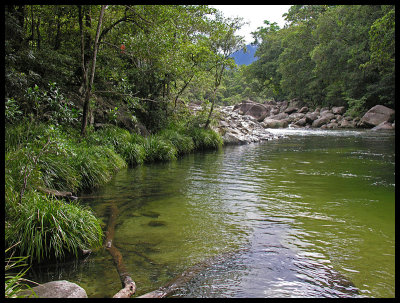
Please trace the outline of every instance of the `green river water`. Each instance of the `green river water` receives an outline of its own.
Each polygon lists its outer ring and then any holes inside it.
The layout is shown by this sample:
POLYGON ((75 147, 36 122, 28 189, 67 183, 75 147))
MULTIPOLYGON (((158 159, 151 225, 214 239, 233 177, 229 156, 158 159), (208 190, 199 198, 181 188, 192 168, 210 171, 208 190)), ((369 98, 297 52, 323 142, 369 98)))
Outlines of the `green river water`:
MULTIPOLYGON (((188 268, 213 256, 233 252, 221 261, 211 265, 179 289, 174 297, 395 297, 395 132, 377 132, 357 130, 336 131, 335 130, 270 130, 282 134, 286 138, 255 144, 225 147, 220 151, 191 154, 173 162, 145 165, 120 171, 110 183, 92 192, 84 194, 81 202, 88 204, 107 225, 110 204, 117 206, 119 211, 115 233, 114 245, 119 249, 137 287, 136 296, 157 289, 188 268)), ((84 287, 89 297, 112 297, 122 286, 111 256, 104 248, 83 260, 42 266, 33 269, 28 277, 39 282, 65 279, 84 287)))

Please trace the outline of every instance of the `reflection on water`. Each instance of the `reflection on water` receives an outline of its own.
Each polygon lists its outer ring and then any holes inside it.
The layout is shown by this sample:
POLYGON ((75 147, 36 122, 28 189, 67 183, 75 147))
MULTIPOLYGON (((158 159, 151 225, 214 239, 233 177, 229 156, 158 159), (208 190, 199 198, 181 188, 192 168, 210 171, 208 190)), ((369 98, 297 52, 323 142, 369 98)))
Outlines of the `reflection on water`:
MULTIPOLYGON (((355 297, 359 296, 394 297, 394 256, 395 250, 394 229, 395 225, 394 208, 394 133, 378 133, 363 131, 338 131, 276 130, 284 133, 287 138, 258 144, 226 147, 222 151, 189 155, 175 162, 147 165, 121 171, 109 184, 89 194, 92 199, 84 199, 106 224, 108 217, 108 209, 112 202, 119 210, 114 244, 120 249, 126 265, 137 285, 137 296, 154 290, 197 263, 210 257, 228 252, 237 253, 212 264, 172 295, 176 297, 355 297)), ((50 267, 34 271, 36 280, 44 282, 57 279, 66 279, 81 285, 91 297, 110 297, 120 289, 120 281, 107 251, 101 249, 84 260, 56 268, 50 267)))

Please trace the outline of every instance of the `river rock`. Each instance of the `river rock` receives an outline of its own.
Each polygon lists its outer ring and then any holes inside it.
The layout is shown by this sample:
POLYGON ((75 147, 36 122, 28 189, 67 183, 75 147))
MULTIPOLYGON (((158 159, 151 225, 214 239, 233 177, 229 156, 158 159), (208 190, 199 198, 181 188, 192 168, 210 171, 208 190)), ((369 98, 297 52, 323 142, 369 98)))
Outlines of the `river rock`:
POLYGON ((313 121, 317 120, 317 119, 319 116, 319 112, 309 112, 303 117, 307 120, 305 121, 310 124, 314 122, 313 121))
POLYGON ((323 116, 317 119, 318 120, 313 121, 312 126, 312 127, 316 128, 321 127, 326 124, 331 120, 329 117, 330 116, 323 116))
POLYGON ((385 122, 393 122, 395 114, 394 110, 382 105, 376 105, 369 110, 365 114, 361 119, 359 123, 360 128, 361 127, 371 127, 378 126, 380 123, 385 122))
POLYGON ((281 113, 278 114, 273 116, 267 117, 270 119, 276 120, 280 120, 287 119, 289 115, 286 113, 281 112, 281 113))
POLYGON ((342 119, 340 122, 339 127, 344 128, 354 128, 355 126, 353 122, 346 119, 342 119))
POLYGON ((280 110, 279 106, 275 106, 271 109, 270 113, 270 117, 271 116, 279 114, 280 110))
POLYGON ((288 121, 295 122, 304 117, 306 115, 303 113, 293 112, 295 113, 290 114, 288 118, 290 120, 288 121))
POLYGON ((302 127, 306 126, 307 122, 306 118, 304 118, 306 117, 302 118, 295 122, 294 125, 302 127))
POLYGON ((307 113, 309 110, 309 108, 305 106, 301 108, 298 112, 301 113, 307 113))
POLYGON ((283 113, 287 113, 289 115, 293 113, 298 111, 298 108, 290 106, 291 107, 289 107, 283 111, 285 112, 283 113))
POLYGON ((334 121, 330 122, 327 124, 326 123, 326 128, 331 129, 333 129, 338 127, 338 123, 336 122, 332 122, 334 121))
POLYGON ((387 130, 392 130, 394 129, 392 125, 392 123, 385 121, 376 126, 371 129, 372 131, 387 130))
POLYGON ((287 127, 289 123, 288 120, 284 119, 283 120, 279 120, 267 118, 265 118, 263 122, 260 124, 265 128, 285 128, 287 127))
POLYGON ((268 108, 262 104, 256 103, 254 103, 248 110, 248 111, 244 113, 253 117, 259 122, 263 121, 265 117, 269 114, 270 110, 269 106, 268 108))
POLYGON ((332 107, 332 113, 335 114, 339 114, 341 115, 345 113, 345 108, 344 106, 340 106, 338 107, 332 107))
POLYGON ((254 142, 259 142, 263 140, 267 140, 276 138, 276 136, 264 129, 264 127, 253 116, 247 115, 243 115, 239 114, 239 106, 227 106, 223 107, 219 107, 218 110, 220 114, 220 119, 218 127, 211 127, 221 135, 225 145, 234 144, 246 144, 254 142))
MULTIPOLYGON (((86 292, 83 288, 76 284, 65 280, 58 281, 54 281, 42 284, 38 286, 31 288, 36 294, 38 298, 88 298, 86 292)), ((33 298, 35 297, 31 290, 25 290, 21 292, 20 291, 19 295, 33 298)))
POLYGON ((320 113, 320 118, 325 117, 329 119, 330 120, 331 120, 335 118, 335 113, 334 115, 331 111, 327 110, 329 111, 324 111, 320 113))

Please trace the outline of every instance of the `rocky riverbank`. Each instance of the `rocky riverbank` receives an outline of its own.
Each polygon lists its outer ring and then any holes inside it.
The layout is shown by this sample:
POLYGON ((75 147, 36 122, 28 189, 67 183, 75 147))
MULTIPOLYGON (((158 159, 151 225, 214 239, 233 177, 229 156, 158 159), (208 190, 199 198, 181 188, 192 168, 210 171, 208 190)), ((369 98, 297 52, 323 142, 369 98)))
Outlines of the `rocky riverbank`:
POLYGON ((381 105, 377 105, 373 107, 361 118, 353 118, 346 114, 346 110, 344 106, 330 108, 326 107, 322 108, 318 107, 312 111, 306 106, 299 106, 298 101, 284 101, 280 102, 270 101, 262 104, 247 100, 239 104, 232 106, 220 107, 216 109, 219 113, 219 124, 212 128, 222 136, 225 144, 244 144, 266 140, 277 139, 277 136, 267 130, 271 128, 308 128, 331 129, 341 129, 368 128, 372 130, 394 130, 395 126, 394 118, 396 114, 394 110, 381 105))

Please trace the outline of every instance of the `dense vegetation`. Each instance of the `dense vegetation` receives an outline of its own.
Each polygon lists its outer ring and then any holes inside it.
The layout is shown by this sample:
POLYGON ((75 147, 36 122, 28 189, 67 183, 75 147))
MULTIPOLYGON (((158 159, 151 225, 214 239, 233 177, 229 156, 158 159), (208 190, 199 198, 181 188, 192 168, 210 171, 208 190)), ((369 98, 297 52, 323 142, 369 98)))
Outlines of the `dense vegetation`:
POLYGON ((248 66, 241 66, 236 70, 231 70, 220 89, 219 101, 226 104, 234 104, 248 98, 256 101, 263 102, 268 99, 282 100, 299 99, 312 108, 330 106, 345 106, 354 115, 360 115, 378 103, 394 109, 395 92, 395 5, 293 5, 285 16, 286 24, 284 28, 279 28, 278 24, 265 21, 265 25, 252 34, 258 47, 256 55, 259 59, 248 66))
MULTIPOLYGON (((209 128, 213 121, 214 104, 233 104, 248 98, 261 102, 273 98, 277 100, 299 98, 311 106, 344 105, 356 114, 377 103, 394 107, 394 6, 292 6, 286 17, 288 24, 282 29, 268 22, 254 34, 259 59, 250 65, 237 67, 230 55, 244 46, 243 38, 234 34, 243 24, 240 18, 226 18, 217 11, 205 5, 7 5, 5 10, 5 242, 7 253, 15 263, 7 263, 6 270, 22 260, 30 264, 50 259, 61 259, 71 255, 77 256, 81 250, 100 246, 103 238, 102 223, 87 207, 78 202, 52 197, 46 190, 68 191, 75 194, 108 182, 115 172, 124 167, 156 161, 169 161, 195 150, 216 149, 222 145, 221 137, 209 128), (192 102, 203 105, 203 110, 193 115, 188 105, 192 102)), ((7 296, 14 296, 18 276, 10 276, 7 296)))

